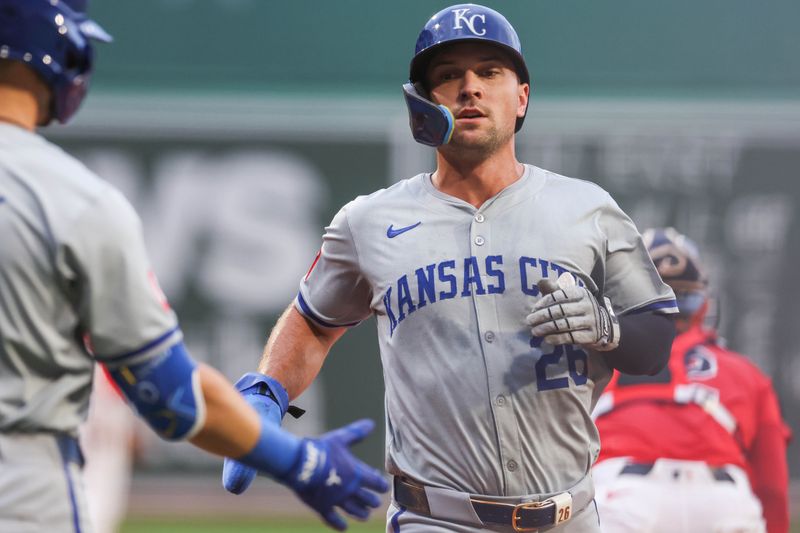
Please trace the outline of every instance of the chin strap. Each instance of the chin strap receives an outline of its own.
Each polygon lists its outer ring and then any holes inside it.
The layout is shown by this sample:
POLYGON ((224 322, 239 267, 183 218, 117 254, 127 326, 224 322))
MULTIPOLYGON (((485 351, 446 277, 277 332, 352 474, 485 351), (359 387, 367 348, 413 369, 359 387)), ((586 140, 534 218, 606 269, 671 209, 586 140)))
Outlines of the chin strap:
POLYGON ((410 125, 414 139, 419 143, 435 147, 448 143, 452 136, 454 124, 454 118, 451 111, 445 106, 436 104, 424 97, 416 84, 406 83, 402 85, 408 111, 410 125))

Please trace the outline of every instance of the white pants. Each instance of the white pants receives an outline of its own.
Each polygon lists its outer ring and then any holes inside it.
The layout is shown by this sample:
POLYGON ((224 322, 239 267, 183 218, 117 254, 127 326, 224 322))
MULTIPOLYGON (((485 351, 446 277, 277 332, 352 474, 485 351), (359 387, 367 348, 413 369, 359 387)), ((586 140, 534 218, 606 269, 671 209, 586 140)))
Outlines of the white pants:
POLYGON ((659 459, 648 474, 620 474, 622 468, 631 461, 626 458, 612 458, 596 464, 593 471, 602 533, 766 533, 761 506, 751 489, 746 473, 738 467, 730 465, 724 468, 734 481, 715 479, 709 467, 704 462, 659 459))

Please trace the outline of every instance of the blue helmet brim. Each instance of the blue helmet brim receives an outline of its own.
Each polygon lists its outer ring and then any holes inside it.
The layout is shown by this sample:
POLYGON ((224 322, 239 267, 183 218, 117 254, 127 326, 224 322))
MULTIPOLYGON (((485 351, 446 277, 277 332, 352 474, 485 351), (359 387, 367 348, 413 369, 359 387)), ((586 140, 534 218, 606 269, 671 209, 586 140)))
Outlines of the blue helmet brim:
POLYGON ((80 23, 79 26, 81 32, 85 37, 102 42, 107 43, 113 42, 113 37, 97 23, 91 19, 87 19, 80 23))

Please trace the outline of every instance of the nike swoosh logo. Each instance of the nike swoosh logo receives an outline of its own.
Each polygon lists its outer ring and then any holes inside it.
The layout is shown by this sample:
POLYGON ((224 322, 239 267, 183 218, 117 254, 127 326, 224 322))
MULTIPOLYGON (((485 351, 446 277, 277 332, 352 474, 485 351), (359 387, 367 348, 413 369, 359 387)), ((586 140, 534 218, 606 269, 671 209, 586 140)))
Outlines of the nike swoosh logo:
POLYGON ((414 224, 405 227, 394 229, 392 224, 388 227, 386 235, 389 239, 393 238, 399 235, 415 228, 421 224, 421 221, 414 224))

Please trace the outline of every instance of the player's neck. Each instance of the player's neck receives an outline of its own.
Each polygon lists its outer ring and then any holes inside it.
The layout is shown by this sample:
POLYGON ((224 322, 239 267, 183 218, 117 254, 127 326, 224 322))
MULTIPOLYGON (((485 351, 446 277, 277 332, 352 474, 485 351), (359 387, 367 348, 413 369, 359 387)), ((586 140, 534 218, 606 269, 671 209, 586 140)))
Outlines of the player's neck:
POLYGON ((31 131, 35 130, 38 114, 38 102, 34 95, 27 91, 11 86, 0 84, 0 122, 12 124, 31 131))
POLYGON ((432 177, 433 185, 442 192, 465 201, 478 208, 491 198, 507 187, 521 178, 524 172, 524 166, 516 160, 512 144, 510 150, 502 150, 480 160, 470 161, 463 158, 450 156, 442 151, 437 152, 437 168, 432 177))

